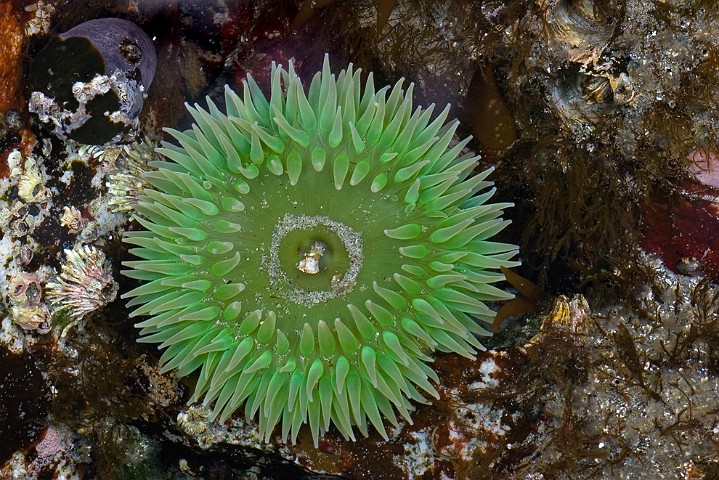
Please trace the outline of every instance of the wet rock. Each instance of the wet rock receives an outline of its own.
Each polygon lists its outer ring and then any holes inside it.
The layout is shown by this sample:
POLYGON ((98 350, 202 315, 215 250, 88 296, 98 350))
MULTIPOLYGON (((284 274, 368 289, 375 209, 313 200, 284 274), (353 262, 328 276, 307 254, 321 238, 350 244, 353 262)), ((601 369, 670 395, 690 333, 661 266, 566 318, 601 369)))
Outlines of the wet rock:
POLYGON ((49 386, 36 364, 36 359, 29 355, 14 355, 3 347, 0 351, 0 404, 0 458, 0 465, 7 461, 16 450, 25 448, 37 440, 40 434, 46 426, 47 409, 49 400, 49 386))
POLYGON ((152 82, 156 63, 156 53, 151 40, 139 27, 130 21, 113 18, 101 18, 84 22, 53 38, 34 58, 29 77, 30 89, 30 111, 36 113, 43 124, 62 140, 72 139, 85 144, 101 144, 120 141, 132 136, 139 123, 138 119, 147 90, 152 82))

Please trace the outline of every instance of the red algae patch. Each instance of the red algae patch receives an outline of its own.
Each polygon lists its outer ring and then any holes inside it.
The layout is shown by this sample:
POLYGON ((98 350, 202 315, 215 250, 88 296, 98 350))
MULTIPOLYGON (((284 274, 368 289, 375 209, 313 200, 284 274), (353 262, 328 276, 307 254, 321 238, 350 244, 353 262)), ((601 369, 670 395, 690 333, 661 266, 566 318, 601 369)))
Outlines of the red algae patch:
POLYGON ((700 270, 706 274, 715 277, 719 276, 719 238, 715 234, 719 229, 719 209, 714 199, 715 193, 709 188, 694 184, 685 185, 685 195, 672 195, 660 192, 641 204, 642 224, 642 234, 641 245, 649 253, 659 256, 672 271, 690 275, 700 270))

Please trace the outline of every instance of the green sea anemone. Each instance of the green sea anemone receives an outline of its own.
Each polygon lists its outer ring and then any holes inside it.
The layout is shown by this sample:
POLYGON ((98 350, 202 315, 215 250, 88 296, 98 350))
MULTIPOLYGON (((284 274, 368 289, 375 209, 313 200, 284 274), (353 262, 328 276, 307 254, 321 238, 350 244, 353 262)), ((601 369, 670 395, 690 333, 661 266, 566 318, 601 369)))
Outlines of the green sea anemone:
POLYGON ((139 247, 130 251, 142 260, 125 262, 127 276, 147 282, 126 294, 134 316, 150 316, 139 324, 142 342, 160 343, 162 371, 176 370, 181 377, 200 369, 191 403, 202 399, 213 408, 212 418, 222 422, 243 405, 248 420, 258 415, 260 432, 267 442, 279 422, 282 438, 295 440, 302 424, 309 423, 314 442, 333 425, 345 438, 354 439, 354 426, 366 437, 369 423, 386 438, 382 416, 396 426, 396 412, 409 422, 413 404, 438 395, 433 385, 439 378, 430 366, 433 351, 455 352, 471 359, 495 314, 484 302, 512 297, 492 284, 503 279, 498 267, 515 265, 516 246, 487 240, 508 225, 500 216, 507 204, 488 204, 494 192, 486 178, 491 170, 474 174, 478 157, 462 152, 469 139, 453 144, 457 121, 445 125, 448 109, 432 120, 433 108, 412 110, 412 86, 375 89, 371 73, 362 89, 359 70, 345 69, 335 78, 325 57, 323 70, 315 75, 306 93, 290 62, 287 70, 273 64, 269 100, 250 76, 243 84, 243 96, 225 88, 226 114, 208 99, 208 109, 187 106, 196 123, 187 131, 167 130, 179 144, 166 143, 158 150, 169 160, 150 164, 157 169, 143 174, 148 186, 136 203, 137 220, 146 230, 126 233, 126 241, 139 247))

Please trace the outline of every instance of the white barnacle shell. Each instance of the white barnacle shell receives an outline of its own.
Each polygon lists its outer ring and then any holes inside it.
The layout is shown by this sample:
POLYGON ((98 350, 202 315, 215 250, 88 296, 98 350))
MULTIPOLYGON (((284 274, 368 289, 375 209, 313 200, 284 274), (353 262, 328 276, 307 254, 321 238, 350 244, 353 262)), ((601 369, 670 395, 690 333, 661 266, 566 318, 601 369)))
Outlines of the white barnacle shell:
POLYGON ((18 184, 18 196, 23 200, 27 202, 37 202, 43 200, 46 196, 46 189, 43 184, 43 178, 36 161, 32 157, 28 157, 25 161, 25 166, 24 171, 20 177, 18 184))
POLYGON ((83 218, 82 213, 80 210, 73 206, 66 206, 63 208, 63 212, 60 218, 60 222, 61 226, 65 226, 69 229, 70 233, 76 233, 83 229, 87 223, 87 219, 83 218))
POLYGON ((14 306, 10 309, 13 322, 17 325, 25 330, 36 330, 40 333, 43 334, 48 332, 50 328, 50 314, 48 308, 43 304, 38 305, 30 305, 14 306))
POLYGON ((41 291, 39 285, 39 280, 37 274, 24 272, 19 272, 11 275, 8 292, 8 299, 13 306, 27 305, 33 306, 38 304, 41 298, 41 291))

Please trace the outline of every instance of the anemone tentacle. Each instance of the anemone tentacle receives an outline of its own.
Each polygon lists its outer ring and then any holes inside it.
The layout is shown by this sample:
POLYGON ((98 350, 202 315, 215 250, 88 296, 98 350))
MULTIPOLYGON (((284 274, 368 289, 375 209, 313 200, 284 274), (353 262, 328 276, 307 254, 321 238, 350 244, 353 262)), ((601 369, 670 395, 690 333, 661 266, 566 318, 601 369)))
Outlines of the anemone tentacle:
POLYGON ((472 359, 495 314, 484 302, 509 299, 511 295, 493 285, 504 279, 498 269, 515 265, 516 246, 489 240, 509 223, 500 217, 509 203, 489 203, 494 191, 487 177, 491 170, 475 174, 478 156, 463 153, 468 139, 452 144, 458 122, 446 123, 448 108, 432 119, 434 107, 412 109, 412 84, 404 91, 401 81, 376 91, 371 73, 363 87, 359 71, 349 67, 334 76, 327 58, 306 92, 290 61, 287 70, 273 63, 269 98, 248 74, 240 94, 225 87, 225 113, 208 98, 208 107, 186 106, 196 123, 186 131, 165 129, 175 139, 158 149, 167 160, 152 163, 154 170, 143 175, 149 186, 136 204, 136 219, 145 230, 127 232, 125 240, 138 260, 125 262, 125 274, 144 283, 124 295, 139 321, 140 341, 160 344, 163 371, 177 369, 178 376, 200 371, 191 402, 201 401, 212 408, 212 418, 222 422, 243 406, 248 419, 255 417, 266 441, 279 423, 282 438, 295 440, 302 425, 308 424, 315 441, 333 425, 347 439, 355 439, 355 428, 366 436, 370 425, 387 438, 383 418, 396 426, 397 414, 410 423, 414 403, 436 398, 438 377, 430 366, 433 351, 454 352, 472 359))

